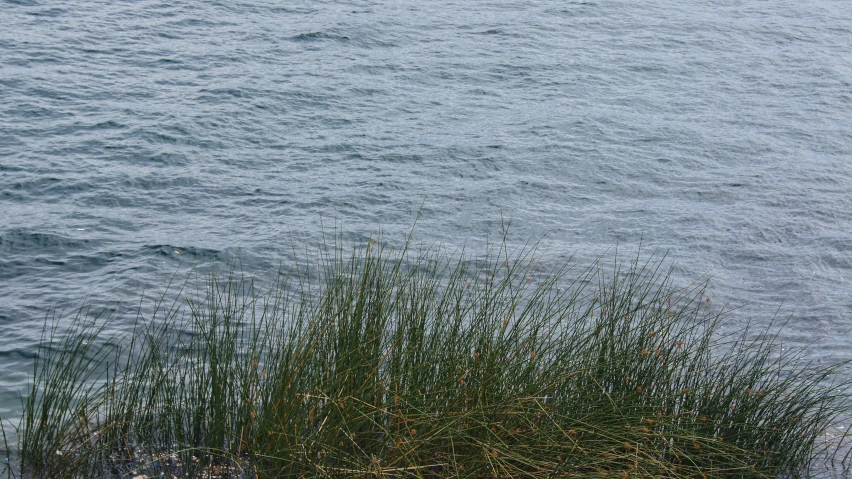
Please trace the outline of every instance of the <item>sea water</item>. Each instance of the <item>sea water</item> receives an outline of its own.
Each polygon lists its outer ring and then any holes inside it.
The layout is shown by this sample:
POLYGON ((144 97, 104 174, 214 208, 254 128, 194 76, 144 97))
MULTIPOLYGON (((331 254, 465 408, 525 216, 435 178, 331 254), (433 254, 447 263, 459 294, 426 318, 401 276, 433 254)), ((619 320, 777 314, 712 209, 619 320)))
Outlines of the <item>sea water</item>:
MULTIPOLYGON (((114 303, 131 310, 163 291, 174 273, 228 267, 237 257, 244 272, 269 279, 296 255, 308 262, 323 232, 357 243, 375 236, 398 246, 414 225, 413 240, 481 255, 487 242, 500 242, 506 225, 511 246, 544 238, 548 265, 573 257, 582 267, 598 256, 667 254, 679 285, 709 275, 712 305, 734 305, 733 324, 789 320, 780 337, 786 345, 807 345, 807 358, 823 364, 852 358, 852 6, 848 0, 592 1, 544 0, 492 1, 100 1, 3 0, 0 4, 0 415, 16 416, 45 319, 55 312, 69 319, 84 302, 99 308, 114 303)), ((128 314, 116 327, 130 329, 135 316, 128 314)))

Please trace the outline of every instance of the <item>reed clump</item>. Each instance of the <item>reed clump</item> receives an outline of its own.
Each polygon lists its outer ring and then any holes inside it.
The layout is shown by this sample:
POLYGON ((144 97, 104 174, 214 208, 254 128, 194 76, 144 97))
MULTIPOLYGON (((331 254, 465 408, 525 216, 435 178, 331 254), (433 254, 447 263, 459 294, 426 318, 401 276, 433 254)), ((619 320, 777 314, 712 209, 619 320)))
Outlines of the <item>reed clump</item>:
POLYGON ((104 338, 110 319, 79 316, 68 332, 48 328, 36 361, 9 473, 41 478, 78 477, 459 477, 482 478, 774 477, 807 474, 817 462, 838 459, 837 443, 825 443, 826 432, 839 415, 849 414, 849 384, 830 382, 837 369, 797 366, 795 353, 781 353, 772 337, 743 329, 723 334, 724 311, 710 306, 702 283, 676 288, 662 259, 614 261, 612 267, 572 268, 570 263, 542 272, 535 246, 511 252, 503 245, 476 259, 432 248, 419 253, 391 251, 373 240, 346 252, 339 245, 323 251, 316 267, 279 274, 276 282, 263 290, 241 274, 210 274, 193 290, 185 286, 176 302, 164 301, 126 337, 104 338))

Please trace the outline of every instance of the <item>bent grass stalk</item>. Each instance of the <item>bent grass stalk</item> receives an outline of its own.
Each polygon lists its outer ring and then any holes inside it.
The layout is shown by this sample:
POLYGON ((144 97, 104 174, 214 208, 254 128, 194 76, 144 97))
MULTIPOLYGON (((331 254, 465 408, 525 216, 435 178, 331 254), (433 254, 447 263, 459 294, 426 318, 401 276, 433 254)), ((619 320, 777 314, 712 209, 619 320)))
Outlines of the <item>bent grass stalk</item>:
POLYGON ((138 319, 134 333, 124 340, 99 338, 110 319, 78 315, 69 331, 57 337, 56 322, 45 329, 19 431, 18 470, 32 477, 328 477, 765 477, 805 474, 820 460, 835 458, 838 445, 818 441, 835 418, 849 413, 849 384, 828 382, 838 368, 797 367, 794 352, 780 354, 775 339, 742 329, 735 334, 720 334, 725 312, 708 306, 702 282, 677 289, 661 258, 615 263, 611 273, 597 266, 577 271, 569 262, 545 274, 535 262, 536 246, 510 252, 502 245, 476 260, 434 247, 419 253, 391 252, 372 240, 346 255, 340 243, 323 251, 316 277, 309 270, 282 272, 264 292, 233 269, 226 275, 211 273, 179 302, 167 303, 163 297, 148 320, 138 319))

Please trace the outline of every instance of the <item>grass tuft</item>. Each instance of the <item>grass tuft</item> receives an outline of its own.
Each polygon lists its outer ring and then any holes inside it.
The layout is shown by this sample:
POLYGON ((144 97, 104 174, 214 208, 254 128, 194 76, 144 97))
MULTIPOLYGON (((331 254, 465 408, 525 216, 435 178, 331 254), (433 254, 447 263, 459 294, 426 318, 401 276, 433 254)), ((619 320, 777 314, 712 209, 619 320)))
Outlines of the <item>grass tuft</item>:
POLYGON ((534 247, 511 251, 499 246, 476 259, 432 247, 420 253, 390 251, 375 240, 345 252, 339 243, 321 254, 317 268, 283 273, 265 289, 235 272, 207 275, 194 290, 181 287, 180 302, 164 300, 126 337, 104 338, 110 318, 80 314, 61 335, 54 324, 45 329, 19 427, 12 467, 6 470, 38 478, 117 477, 460 477, 483 478, 771 477, 805 475, 820 462, 839 460, 837 442, 826 443, 826 432, 838 417, 850 414, 850 385, 832 382, 838 366, 817 369, 796 364, 798 351, 781 352, 773 337, 743 329, 723 334, 724 311, 710 305, 702 283, 676 288, 662 259, 615 261, 611 268, 574 269, 570 262, 543 273, 534 247))

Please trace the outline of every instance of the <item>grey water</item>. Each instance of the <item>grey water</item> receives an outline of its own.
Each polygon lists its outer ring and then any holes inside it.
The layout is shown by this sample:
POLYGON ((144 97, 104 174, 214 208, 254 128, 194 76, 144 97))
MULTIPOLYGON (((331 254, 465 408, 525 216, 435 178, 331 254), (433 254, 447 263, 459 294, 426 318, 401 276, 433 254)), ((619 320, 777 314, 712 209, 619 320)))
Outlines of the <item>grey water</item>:
POLYGON ((356 242, 381 234, 391 242, 401 242, 421 212, 413 237, 425 244, 436 242, 478 254, 486 241, 498 240, 506 220, 512 245, 544 237, 548 261, 588 262, 598 255, 666 252, 681 285, 708 274, 713 304, 736 306, 733 322, 767 324, 774 317, 790 320, 780 337, 788 345, 806 345, 808 359, 824 364, 852 358, 852 5, 846 0, 787 1, 729 0, 684 2, 671 0, 365 1, 81 1, 1 0, 0 5, 0 414, 15 418, 45 318, 54 309, 67 318, 84 303, 138 305, 142 297, 162 291, 175 271, 225 265, 239 257, 244 271, 268 278, 295 253, 310 252, 324 229, 356 242))

